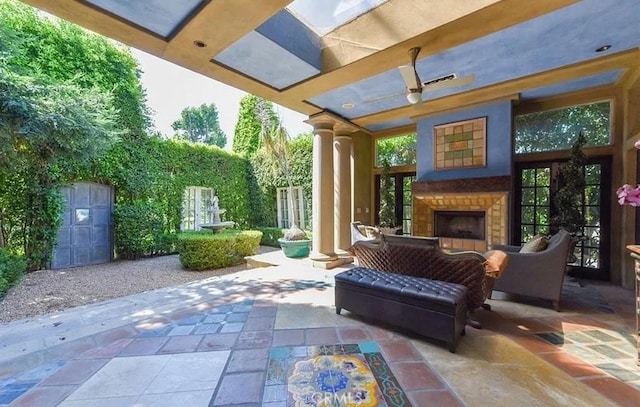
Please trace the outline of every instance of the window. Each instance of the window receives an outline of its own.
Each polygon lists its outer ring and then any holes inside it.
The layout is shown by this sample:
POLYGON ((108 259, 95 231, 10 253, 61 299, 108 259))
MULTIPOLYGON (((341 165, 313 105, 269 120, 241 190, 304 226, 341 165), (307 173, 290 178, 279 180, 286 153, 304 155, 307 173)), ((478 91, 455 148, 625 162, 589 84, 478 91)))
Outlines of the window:
POLYGON ((199 225, 213 222, 213 215, 210 210, 214 194, 214 190, 211 188, 191 186, 186 188, 183 198, 181 230, 198 230, 200 229, 199 225))
POLYGON ((417 137, 415 133, 397 137, 385 138, 376 140, 376 154, 375 167, 382 167, 382 159, 386 157, 389 161, 391 166, 399 166, 416 164, 416 143, 417 137))
POLYGON ((515 154, 529 153, 570 149, 575 138, 581 130, 587 139, 586 146, 598 146, 610 144, 610 127, 611 103, 607 102, 588 104, 515 116, 515 154))
MULTIPOLYGON (((290 223, 289 202, 288 198, 289 188, 277 188, 277 213, 278 227, 283 228, 290 228, 290 223)), ((298 217, 299 227, 303 229, 305 228, 304 206, 302 188, 298 186, 292 188, 293 194, 294 209, 298 217)))

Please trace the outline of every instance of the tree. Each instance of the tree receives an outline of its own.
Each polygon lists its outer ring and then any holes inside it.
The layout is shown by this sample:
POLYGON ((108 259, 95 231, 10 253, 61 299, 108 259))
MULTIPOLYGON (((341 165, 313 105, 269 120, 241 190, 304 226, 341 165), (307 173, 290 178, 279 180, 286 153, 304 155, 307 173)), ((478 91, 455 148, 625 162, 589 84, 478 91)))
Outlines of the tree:
POLYGON ((379 217, 379 226, 386 228, 395 228, 396 226, 395 208, 394 187, 390 173, 390 163, 388 158, 384 157, 382 159, 382 167, 383 169, 380 178, 380 208, 378 213, 379 217))
POLYGON ((111 41, 68 23, 47 17, 29 7, 14 1, 0 0, 0 127, 0 237, 0 245, 25 254, 31 270, 45 267, 51 254, 59 225, 62 202, 58 190, 66 182, 79 178, 90 179, 91 170, 118 137, 143 137, 149 122, 144 93, 140 85, 137 64, 127 49, 111 41))
POLYGON ((390 166, 396 166, 407 165, 416 163, 416 143, 417 137, 416 133, 406 135, 380 139, 376 140, 376 158, 377 166, 383 166, 382 164, 383 160, 387 160, 390 166))
POLYGON ((253 156, 258 149, 260 144, 260 134, 263 128, 271 128, 279 123, 279 119, 273 109, 273 103, 254 95, 248 94, 241 99, 237 123, 234 132, 234 136, 232 150, 237 153, 249 157, 253 156))
POLYGON ((560 188, 557 190, 552 199, 554 214, 550 220, 550 229, 551 233, 557 233, 560 227, 575 235, 581 233, 585 222, 582 210, 582 199, 585 186, 584 167, 587 162, 587 158, 582 149, 586 141, 585 137, 581 131, 572 146, 570 159, 560 167, 558 182, 560 188))
POLYGON ((218 111, 214 103, 210 104, 203 104, 198 107, 187 107, 182 110, 181 114, 181 118, 172 123, 173 130, 177 132, 178 138, 187 140, 193 142, 199 142, 224 148, 228 139, 220 127, 218 116, 218 111))
POLYGON ((261 147, 273 160, 274 166, 274 170, 280 172, 287 182, 288 188, 288 202, 290 225, 284 236, 284 240, 302 240, 307 239, 306 234, 298 225, 298 220, 296 212, 294 209, 293 192, 293 181, 289 158, 290 146, 290 138, 288 132, 281 123, 277 123, 270 126, 264 126, 260 134, 261 147))
MULTIPOLYGON (((146 137, 146 132, 151 123, 149 111, 146 105, 146 96, 140 81, 140 72, 137 61, 131 54, 128 48, 112 40, 89 32, 69 22, 45 16, 35 9, 20 2, 12 0, 0 0, 0 20, 7 31, 13 32, 20 42, 13 42, 15 48, 5 62, 7 67, 13 72, 38 73, 50 83, 72 83, 80 88, 95 89, 111 94, 110 103, 118 112, 116 125, 123 130, 122 137, 129 138, 146 137)), ((3 31, 1 43, 6 39, 3 31)))
POLYGON ((69 162, 84 166, 100 155, 111 145, 118 133, 115 126, 117 115, 111 104, 110 96, 95 90, 89 91, 70 84, 48 84, 41 78, 16 74, 0 65, 0 137, 8 154, 0 155, 0 202, 5 202, 13 208, 12 212, 0 213, 0 232, 3 236, 2 245, 7 242, 12 229, 22 230, 22 252, 26 254, 30 270, 45 268, 50 257, 59 225, 62 201, 57 190, 63 185, 64 174, 61 168, 69 162), (17 190, 21 191, 20 196, 13 195, 17 190))
POLYGON ((609 102, 601 102, 527 114, 515 116, 515 123, 516 134, 515 141, 515 150, 516 154, 570 149, 576 134, 581 133, 585 136, 588 145, 605 145, 609 143, 610 121, 610 113, 611 107, 609 102))

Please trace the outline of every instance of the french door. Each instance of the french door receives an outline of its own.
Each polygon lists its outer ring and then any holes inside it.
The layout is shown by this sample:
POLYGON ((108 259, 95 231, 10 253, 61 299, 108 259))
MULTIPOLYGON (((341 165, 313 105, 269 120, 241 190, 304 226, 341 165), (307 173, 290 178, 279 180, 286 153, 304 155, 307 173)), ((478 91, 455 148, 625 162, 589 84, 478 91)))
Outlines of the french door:
MULTIPOLYGON (((391 182, 393 186, 393 193, 395 204, 395 211, 396 225, 402 226, 402 234, 407 235, 411 235, 412 231, 412 200, 411 187, 416 179, 415 172, 403 173, 391 174, 391 182)), ((375 213, 374 220, 376 224, 379 224, 380 194, 380 175, 376 175, 375 198, 375 213)))
MULTIPOLYGON (((611 199, 610 195, 611 161, 609 157, 591 158, 583 168, 586 184, 584 190, 580 209, 586 221, 581 234, 583 238, 574 249, 575 260, 571 265, 570 274, 577 277, 605 280, 609 280, 610 256, 610 211, 611 199)), ((537 234, 549 234, 549 219, 554 215, 552 202, 555 193, 559 188, 557 174, 562 162, 541 162, 539 163, 521 163, 516 168, 516 194, 514 203, 516 216, 513 223, 512 236, 516 242, 524 243, 537 234)))

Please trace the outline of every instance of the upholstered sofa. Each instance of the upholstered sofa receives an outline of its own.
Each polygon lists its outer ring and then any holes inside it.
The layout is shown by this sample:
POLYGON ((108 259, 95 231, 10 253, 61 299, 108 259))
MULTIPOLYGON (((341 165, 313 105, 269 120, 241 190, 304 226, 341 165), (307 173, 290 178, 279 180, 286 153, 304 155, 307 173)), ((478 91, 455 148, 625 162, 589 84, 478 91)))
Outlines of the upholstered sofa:
POLYGON ((572 245, 572 237, 566 230, 560 230, 559 232, 551 236, 545 249, 538 252, 520 253, 521 246, 503 245, 492 245, 492 248, 506 252, 509 258, 509 262, 500 277, 495 283, 494 290, 512 294, 551 300, 554 309, 559 311, 562 287, 566 270, 568 254, 572 245))
POLYGON ((482 306, 491 292, 495 278, 505 266, 508 260, 506 254, 496 251, 485 255, 471 251, 452 253, 446 253, 440 248, 437 238, 431 238, 383 235, 379 242, 357 241, 349 249, 350 253, 356 257, 357 265, 372 269, 454 283, 461 284, 467 287, 467 307, 470 312, 482 306), (487 260, 491 257, 491 265, 487 260))

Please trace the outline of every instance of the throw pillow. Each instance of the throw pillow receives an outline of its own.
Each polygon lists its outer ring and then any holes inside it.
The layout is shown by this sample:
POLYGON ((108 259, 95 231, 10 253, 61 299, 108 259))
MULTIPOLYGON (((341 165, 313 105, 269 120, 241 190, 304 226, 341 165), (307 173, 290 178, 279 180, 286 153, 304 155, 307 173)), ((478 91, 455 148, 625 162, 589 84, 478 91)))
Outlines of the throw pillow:
POLYGON ((545 250, 548 244, 548 237, 543 235, 535 235, 532 239, 524 244, 520 249, 520 253, 534 253, 539 252, 545 250))
POLYGON ((380 239, 380 231, 378 228, 370 226, 367 226, 366 229, 366 236, 369 238, 376 239, 380 239))
POLYGON ((507 253, 503 251, 499 250, 488 250, 484 255, 486 260, 484 265, 485 267, 485 273, 489 276, 495 278, 499 278, 501 274, 504 270, 508 264, 509 260, 507 253))

